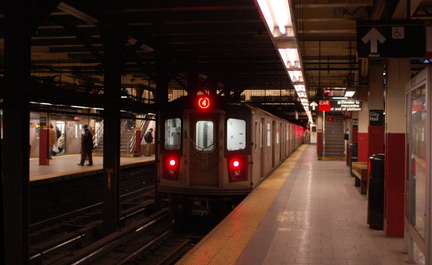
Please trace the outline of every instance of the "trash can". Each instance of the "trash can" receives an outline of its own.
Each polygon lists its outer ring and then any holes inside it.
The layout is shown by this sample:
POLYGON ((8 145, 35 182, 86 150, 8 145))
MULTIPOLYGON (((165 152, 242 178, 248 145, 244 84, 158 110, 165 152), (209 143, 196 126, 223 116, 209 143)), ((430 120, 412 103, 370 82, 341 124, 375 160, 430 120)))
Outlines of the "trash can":
POLYGON ((369 164, 368 168, 369 170, 368 182, 369 180, 368 191, 368 205, 367 222, 372 229, 383 230, 384 216, 384 176, 385 172, 384 170, 385 154, 373 154, 369 159, 369 164))
POLYGON ((354 177, 354 175, 352 171, 352 162, 357 162, 358 160, 358 143, 350 143, 349 145, 350 153, 350 157, 349 161, 350 171, 351 176, 354 177))

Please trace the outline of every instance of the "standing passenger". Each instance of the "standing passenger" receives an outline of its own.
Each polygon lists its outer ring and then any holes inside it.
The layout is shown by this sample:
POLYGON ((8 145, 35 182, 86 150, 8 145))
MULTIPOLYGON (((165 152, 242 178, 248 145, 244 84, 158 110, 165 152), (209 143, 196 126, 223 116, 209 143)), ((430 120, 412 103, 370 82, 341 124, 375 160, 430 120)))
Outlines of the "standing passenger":
POLYGON ((91 132, 89 129, 87 124, 86 124, 83 126, 84 130, 84 134, 82 138, 81 149, 81 159, 80 163, 77 164, 84 167, 84 162, 87 155, 90 163, 86 166, 92 166, 93 164, 92 156, 93 144, 93 137, 91 132))
POLYGON ((153 132, 153 128, 150 128, 148 132, 145 134, 144 139, 146 143, 145 149, 146 153, 145 154, 146 156, 150 156, 151 154, 151 145, 153 141, 153 137, 152 132, 153 132))
POLYGON ((49 150, 48 159, 52 159, 53 151, 53 146, 56 142, 57 140, 56 133, 53 128, 53 126, 50 122, 49 129, 49 150))

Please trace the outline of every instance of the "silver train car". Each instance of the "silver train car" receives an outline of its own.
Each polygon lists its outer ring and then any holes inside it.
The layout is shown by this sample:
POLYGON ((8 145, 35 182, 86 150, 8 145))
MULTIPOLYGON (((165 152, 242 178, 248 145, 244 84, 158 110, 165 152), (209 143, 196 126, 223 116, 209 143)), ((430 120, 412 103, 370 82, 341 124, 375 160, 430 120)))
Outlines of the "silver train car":
POLYGON ((225 204, 235 205, 261 183, 271 172, 303 143, 303 127, 296 125, 260 109, 246 104, 226 102, 223 98, 202 95, 184 97, 170 103, 167 109, 159 114, 157 142, 158 188, 165 201, 168 201, 171 207, 184 210, 195 215, 207 215, 213 210, 225 204))

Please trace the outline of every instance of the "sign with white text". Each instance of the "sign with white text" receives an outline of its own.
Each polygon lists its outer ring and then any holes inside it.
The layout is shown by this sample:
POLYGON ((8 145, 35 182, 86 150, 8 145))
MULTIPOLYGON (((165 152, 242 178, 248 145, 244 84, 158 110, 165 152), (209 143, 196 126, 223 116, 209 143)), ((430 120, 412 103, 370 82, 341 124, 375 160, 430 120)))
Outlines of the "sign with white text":
POLYGON ((347 99, 345 100, 320 100, 319 107, 319 111, 341 111, 345 112, 356 111, 361 111, 362 109, 362 101, 358 100, 347 99))
POLYGON ((357 22, 357 49, 359 58, 410 58, 417 57, 424 58, 426 51, 426 31, 424 22, 416 20, 417 21, 397 20, 386 21, 378 20, 361 20, 357 22))

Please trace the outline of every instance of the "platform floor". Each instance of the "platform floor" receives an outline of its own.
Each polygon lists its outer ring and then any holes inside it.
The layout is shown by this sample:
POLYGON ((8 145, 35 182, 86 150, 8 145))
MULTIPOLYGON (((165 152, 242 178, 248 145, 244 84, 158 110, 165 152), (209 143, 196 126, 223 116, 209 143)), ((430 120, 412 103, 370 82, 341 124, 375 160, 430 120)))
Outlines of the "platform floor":
MULTIPOLYGON (((49 165, 40 165, 39 158, 30 158, 30 181, 35 181, 58 176, 74 174, 74 173, 102 169, 103 163, 103 156, 93 156, 93 166, 81 166, 77 165, 80 161, 81 157, 80 154, 71 154, 69 155, 65 155, 53 156, 51 160, 49 160, 49 165)), ((120 157, 120 164, 123 165, 130 163, 144 162, 154 160, 156 156, 152 155, 150 156, 126 157, 120 157)))
MULTIPOLYGON (((318 161, 316 155, 316 145, 303 145, 277 169, 225 219, 191 250, 176 264, 189 265, 196 264, 279 265, 304 264, 313 265, 321 264, 342 265, 398 265, 407 264, 408 255, 404 253, 404 239, 385 237, 383 231, 370 229, 367 223, 367 196, 360 193, 349 173, 349 168, 344 161, 318 161)), ((416 264, 424 264, 421 254, 417 253, 416 264)))

